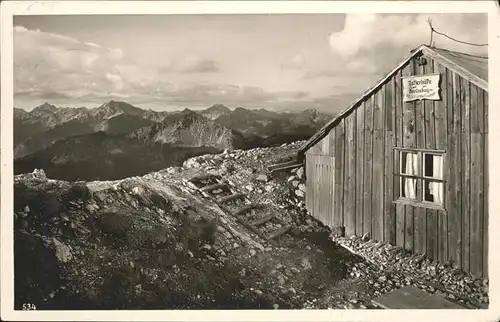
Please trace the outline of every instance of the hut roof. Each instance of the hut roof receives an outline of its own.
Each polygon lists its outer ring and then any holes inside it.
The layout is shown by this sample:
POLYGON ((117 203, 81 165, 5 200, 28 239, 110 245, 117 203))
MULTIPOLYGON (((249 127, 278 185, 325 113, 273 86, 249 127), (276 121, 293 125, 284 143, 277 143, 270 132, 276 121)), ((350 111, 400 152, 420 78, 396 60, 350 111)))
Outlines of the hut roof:
POLYGON ((320 129, 299 149, 298 154, 299 158, 311 147, 324 138, 344 117, 348 115, 357 107, 358 103, 368 97, 374 92, 408 62, 413 58, 421 53, 437 61, 452 71, 460 75, 472 83, 488 92, 488 56, 477 56, 439 48, 422 45, 411 51, 410 55, 399 64, 372 87, 366 91, 360 98, 355 101, 347 108, 320 129))

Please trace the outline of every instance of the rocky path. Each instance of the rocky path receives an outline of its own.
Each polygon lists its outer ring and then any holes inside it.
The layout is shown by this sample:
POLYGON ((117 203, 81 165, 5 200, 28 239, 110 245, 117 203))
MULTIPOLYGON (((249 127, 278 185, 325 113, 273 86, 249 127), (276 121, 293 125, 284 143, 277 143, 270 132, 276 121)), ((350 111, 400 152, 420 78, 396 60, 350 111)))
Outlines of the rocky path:
MULTIPOLYGON (((360 237, 346 238, 338 238, 331 234, 329 239, 335 242, 327 246, 335 248, 339 245, 360 256, 364 260, 346 263, 346 277, 340 281, 333 279, 320 287, 324 290, 317 297, 305 300, 305 307, 369 308, 373 298, 406 285, 414 285, 430 293, 437 293, 463 306, 471 308, 488 308, 488 281, 465 274, 449 265, 439 264, 428 260, 421 254, 406 254, 404 250, 387 244, 377 243, 360 237)), ((305 185, 303 168, 296 169, 281 179, 269 177, 265 167, 286 160, 288 156, 297 148, 292 144, 270 149, 259 149, 252 151, 233 151, 216 156, 192 158, 185 163, 186 167, 221 175, 240 187, 251 199, 261 203, 273 204, 280 210, 282 221, 292 225, 291 234, 287 234, 283 240, 287 240, 286 247, 294 248, 294 241, 299 240, 306 241, 323 229, 322 225, 306 214, 304 201, 305 185), (302 237, 295 239, 293 232, 302 237)))
POLYGON ((475 308, 488 304, 488 282, 461 275, 443 266, 434 265, 420 258, 409 256, 389 245, 372 243, 357 237, 348 239, 333 237, 330 230, 308 216, 304 208, 304 170, 299 168, 281 178, 269 176, 266 167, 271 164, 289 160, 299 146, 300 142, 279 147, 229 152, 218 155, 201 156, 187 160, 182 167, 173 167, 142 176, 108 182, 71 183, 47 179, 41 171, 15 177, 15 199, 16 273, 23 277, 16 296, 16 303, 39 301, 37 308, 80 308, 176 309, 197 308, 293 309, 310 308, 335 309, 372 308, 371 301, 374 297, 405 285, 414 284, 430 292, 441 292, 451 299, 475 308), (41 260, 39 253, 54 254, 41 260))

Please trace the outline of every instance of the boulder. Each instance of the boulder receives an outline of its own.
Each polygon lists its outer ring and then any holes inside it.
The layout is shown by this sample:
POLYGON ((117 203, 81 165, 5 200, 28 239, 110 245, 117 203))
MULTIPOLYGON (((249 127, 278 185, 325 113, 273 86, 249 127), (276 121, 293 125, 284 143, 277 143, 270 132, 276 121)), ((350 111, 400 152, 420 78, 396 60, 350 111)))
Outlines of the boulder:
POLYGON ((264 182, 268 182, 269 180, 268 176, 264 174, 261 174, 257 176, 256 179, 257 181, 264 182))
POLYGON ((183 163, 183 167, 188 168, 199 168, 201 166, 198 162, 196 158, 190 158, 183 163))
POLYGON ((299 179, 302 179, 304 176, 304 169, 305 168, 302 167, 298 168, 296 174, 299 179))
POLYGON ((302 198, 305 196, 304 192, 300 190, 295 190, 295 195, 302 198))
POLYGON ((302 183, 298 185, 298 189, 303 192, 306 192, 306 185, 302 183))
POLYGON ((71 253, 72 250, 70 246, 66 245, 55 238, 52 239, 52 240, 54 248, 55 254, 58 260, 64 263, 68 262, 69 261, 73 258, 72 251, 71 253))
POLYGON ((45 173, 43 169, 34 169, 32 173, 35 179, 44 180, 48 179, 47 178, 45 173))

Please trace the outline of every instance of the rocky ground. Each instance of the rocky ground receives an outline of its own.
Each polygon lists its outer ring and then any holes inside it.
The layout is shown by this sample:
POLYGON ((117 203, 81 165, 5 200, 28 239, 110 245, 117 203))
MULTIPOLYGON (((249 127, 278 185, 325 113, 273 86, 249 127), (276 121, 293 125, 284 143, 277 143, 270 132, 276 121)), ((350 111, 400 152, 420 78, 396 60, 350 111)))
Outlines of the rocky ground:
POLYGON ((182 167, 173 167, 143 176, 110 182, 81 182, 72 183, 47 179, 42 171, 15 176, 15 304, 32 303, 39 309, 115 309, 181 309, 262 308, 274 309, 321 308, 341 309, 350 308, 371 308, 371 298, 403 285, 417 283, 429 291, 442 292, 452 299, 476 308, 487 303, 487 282, 448 272, 445 267, 425 265, 386 245, 364 242, 360 237, 351 239, 332 237, 330 230, 308 216, 304 208, 304 170, 300 168, 281 177, 270 177, 265 167, 271 164, 290 160, 302 141, 280 147, 231 151, 216 155, 201 156, 187 160, 182 167), (268 205, 284 223, 292 225, 292 230, 270 243, 245 228, 235 218, 190 184, 186 179, 204 173, 219 174, 250 197, 253 202, 268 205), (392 258, 379 255, 390 250, 392 258))

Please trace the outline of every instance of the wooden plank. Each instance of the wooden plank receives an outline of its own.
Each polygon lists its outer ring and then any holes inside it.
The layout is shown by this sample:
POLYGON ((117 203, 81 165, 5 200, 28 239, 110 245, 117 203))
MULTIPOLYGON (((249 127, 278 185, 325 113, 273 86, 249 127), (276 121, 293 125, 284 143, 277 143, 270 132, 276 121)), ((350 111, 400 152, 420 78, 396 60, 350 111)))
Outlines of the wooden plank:
POLYGON ((395 206, 396 210, 396 246, 400 247, 405 248, 405 237, 406 225, 405 220, 406 216, 405 211, 406 213, 406 209, 405 205, 400 204, 396 204, 395 206))
POLYGON ((329 141, 330 141, 329 135, 328 135, 321 141, 322 151, 321 155, 329 155, 330 153, 330 145, 329 141))
POLYGON ((272 174, 283 171, 288 171, 297 168, 302 167, 302 164, 294 164, 296 165, 291 165, 278 168, 276 168, 269 172, 272 174))
POLYGON ((396 96, 394 95, 395 87, 394 77, 385 87, 386 94, 385 109, 385 130, 385 162, 384 160, 385 167, 384 171, 385 189, 384 220, 384 240, 395 246, 396 244, 396 208, 393 202, 394 193, 393 166, 393 148, 395 144, 395 138, 393 130, 395 127, 395 120, 394 116, 396 96))
POLYGON ((442 263, 446 262, 448 257, 447 252, 447 235, 448 231, 447 222, 447 215, 445 211, 437 211, 437 226, 438 224, 437 233, 437 260, 442 263))
POLYGON ((346 139, 345 120, 342 120, 338 125, 340 132, 340 149, 342 152, 342 156, 339 161, 341 162, 340 165, 341 169, 340 174, 341 174, 340 179, 341 182, 339 191, 340 213, 341 226, 345 228, 345 205, 346 199, 345 192, 344 188, 346 184, 346 170, 344 166, 348 160, 346 157, 346 139))
POLYGON ((470 212, 470 269, 473 274, 480 276, 483 270, 482 266, 483 264, 483 217, 484 213, 483 200, 484 193, 483 189, 484 185, 483 160, 483 153, 484 145, 483 134, 477 133, 471 134, 471 163, 470 176, 471 189, 470 212))
POLYGON ((330 206, 331 202, 330 187, 329 188, 330 177, 332 174, 330 171, 329 166, 329 162, 330 156, 325 156, 322 158, 323 164, 322 162, 323 170, 323 174, 324 178, 323 179, 324 201, 323 216, 327 225, 330 225, 330 219, 331 211, 330 206))
POLYGON ((329 155, 333 157, 335 156, 335 152, 336 136, 336 131, 333 129, 332 129, 329 134, 330 139, 329 141, 330 149, 330 153, 329 155))
MULTIPOLYGON (((415 126, 415 121, 416 101, 410 102, 403 102, 403 121, 402 125, 403 129, 403 147, 410 148, 417 148, 415 143, 416 139, 415 126)), ((405 76, 411 76, 413 73, 413 64, 411 63, 403 68, 402 75, 405 76)))
POLYGON ((482 90, 478 90, 477 97, 478 119, 478 127, 479 133, 486 133, 488 109, 487 111, 488 99, 487 94, 486 92, 482 90))
POLYGON ((274 169, 283 167, 297 164, 299 162, 296 160, 291 160, 289 161, 280 163, 271 165, 267 167, 268 171, 272 171, 274 169))
POLYGON ((483 223, 482 229, 483 231, 483 276, 488 277, 489 271, 489 208, 489 183, 490 179, 489 174, 489 158, 488 133, 485 133, 484 138, 484 147, 485 147, 483 151, 484 155, 484 178, 483 183, 484 187, 483 189, 484 193, 483 210, 484 208, 483 223))
POLYGON ((313 210, 314 208, 313 216, 317 218, 317 217, 319 213, 319 199, 320 199, 318 187, 319 183, 317 179, 319 175, 318 168, 318 156, 314 156, 314 169, 315 179, 313 183, 313 193, 314 197, 313 202, 313 210))
POLYGON ((316 209, 315 218, 321 221, 322 221, 323 193, 324 193, 322 189, 322 173, 321 160, 321 156, 317 154, 316 159, 316 174, 317 172, 316 179, 316 199, 315 197, 316 209))
POLYGON ((447 139, 446 135, 448 127, 448 123, 446 120, 447 113, 451 111, 452 109, 450 105, 453 103, 449 98, 448 91, 449 93, 449 88, 447 87, 448 81, 446 70, 443 66, 436 64, 434 66, 434 72, 441 74, 441 100, 437 101, 434 101, 434 118, 435 124, 434 126, 435 134, 436 150, 445 150, 447 146, 447 139))
POLYGON ((313 197, 313 192, 312 187, 314 178, 313 175, 311 159, 312 157, 310 154, 306 153, 306 164, 305 168, 306 176, 306 191, 305 198, 306 208, 309 213, 313 211, 311 207, 312 202, 311 201, 313 197))
POLYGON ((229 187, 227 183, 223 182, 221 183, 217 183, 207 186, 203 187, 201 190, 204 192, 209 192, 211 191, 220 189, 229 190, 229 187))
POLYGON ((250 221, 250 225, 255 226, 259 226, 268 222, 274 218, 275 216, 275 214, 273 213, 271 214, 270 214, 258 219, 251 222, 250 221))
POLYGON ((385 191, 384 220, 384 240, 388 242, 393 245, 396 245, 396 208, 393 202, 394 191, 393 190, 393 157, 392 159, 393 149, 392 151, 394 137, 393 132, 386 132, 385 143, 385 191))
POLYGON ((374 98, 374 125, 373 148, 372 162, 373 164, 373 180, 372 187, 373 191, 372 198, 372 238, 377 241, 383 241, 383 236, 384 194, 384 146, 384 119, 385 91, 382 89, 376 92, 374 98))
POLYGON ((274 231, 267 235, 267 238, 268 240, 276 238, 288 232, 291 227, 290 225, 286 225, 274 231))
MULTIPOLYGON (((436 113, 434 105, 435 101, 428 100, 424 100, 425 130, 425 149, 436 149, 437 144, 436 143, 436 113)), ((430 60, 429 65, 424 67, 424 73, 429 74, 434 73, 432 60, 430 60)))
MULTIPOLYGON (((447 115, 448 111, 453 109, 451 107, 452 103, 448 99, 448 82, 446 68, 435 61, 433 65, 434 73, 439 73, 440 75, 441 100, 435 101, 434 102, 435 135, 436 149, 443 150, 447 150, 447 126, 448 128, 447 115)), ((438 234, 437 241, 438 260, 443 263, 448 260, 448 218, 446 212, 439 211, 437 214, 438 218, 437 219, 438 224, 437 233, 438 234)), ((445 179, 449 178, 449 154, 445 152, 443 163, 444 161, 443 176, 445 179)), ((448 183, 445 183, 445 190, 448 183)), ((446 203, 443 207, 447 208, 446 203)))
MULTIPOLYGON (((423 213, 422 220, 425 225, 423 229, 424 230, 422 238, 425 238, 426 249, 423 249, 429 259, 438 260, 438 241, 437 243, 438 235, 438 211, 433 209, 427 209, 421 212, 423 213)), ((430 150, 436 150, 436 133, 435 120, 436 116, 434 102, 430 100, 423 100, 423 118, 424 122, 423 134, 424 138, 422 143, 420 145, 430 150)), ((434 73, 434 60, 428 59, 427 64, 421 67, 424 74, 430 74, 434 73)), ((422 196, 424 193, 424 183, 422 183, 422 196)))
MULTIPOLYGON (((401 204, 395 204, 395 208, 396 212, 395 214, 396 218, 396 245, 404 248, 405 244, 405 232, 406 228, 405 217, 406 217, 405 212, 405 206, 401 204)), ((399 198, 400 190, 400 178, 393 176, 393 182, 394 186, 393 195, 393 199, 396 200, 399 198)), ((392 156, 394 161, 394 169, 399 169, 399 159, 394 151, 391 151, 392 156)))
POLYGON ((372 301, 374 305, 387 309, 463 309, 466 308, 447 300, 442 295, 432 294, 428 293, 413 286, 405 286, 405 287, 398 289, 378 297, 372 301))
POLYGON ((484 259, 487 255, 484 251, 484 240, 485 228, 483 226, 486 214, 484 205, 486 193, 484 189, 485 173, 484 169, 485 163, 484 155, 487 148, 485 145, 484 122, 485 108, 483 90, 471 84, 471 114, 475 115, 475 119, 471 117, 471 130, 474 134, 471 134, 471 253, 470 258, 471 266, 471 270, 475 275, 482 276, 484 273, 484 259))
POLYGON ((355 157, 355 126, 353 114, 345 119, 346 123, 346 144, 347 142, 346 151, 349 153, 346 153, 347 162, 344 164, 347 169, 347 173, 345 185, 346 185, 346 189, 344 192, 346 196, 346 220, 345 224, 346 228, 346 234, 351 235, 355 235, 356 219, 355 215, 356 201, 355 195, 356 183, 355 177, 356 175, 356 169, 352 162, 355 157))
POLYGON ((334 192, 335 184, 335 158, 330 156, 329 161, 330 159, 329 168, 329 174, 330 172, 329 179, 330 201, 329 205, 330 205, 329 213, 330 221, 330 227, 334 227, 334 219, 335 213, 334 215, 335 194, 335 190, 334 192))
POLYGON ((317 177, 316 168, 316 156, 314 155, 310 155, 310 161, 309 159, 310 167, 310 173, 311 177, 310 188, 309 187, 311 196, 310 201, 310 211, 312 215, 316 211, 315 206, 315 199, 317 199, 315 185, 316 187, 316 175, 317 177))
POLYGON ((210 174, 202 174, 204 175, 200 175, 193 177, 190 179, 188 180, 192 183, 199 183, 199 182, 208 180, 213 179, 218 179, 218 176, 210 174))
POLYGON ((438 260, 438 219, 438 210, 430 209, 425 210, 426 218, 426 242, 427 248, 426 253, 428 257, 433 260, 438 260))
MULTIPOLYGON (((403 147, 412 148, 416 148, 415 139, 416 141, 415 126, 415 118, 416 102, 403 102, 403 147)), ((415 215, 413 206, 405 206, 405 249, 409 251, 414 251, 414 217, 415 215)), ((411 62, 403 68, 402 73, 403 76, 411 76, 413 73, 413 62, 411 62)))
POLYGON ((404 231, 405 239, 405 243, 404 248, 409 251, 413 251, 415 250, 414 245, 414 208, 413 206, 405 205, 405 233, 404 231))
POLYGON ((426 209, 421 207, 416 207, 414 210, 414 251, 417 253, 422 254, 426 253, 426 223, 427 219, 426 214, 426 209))
POLYGON ((448 210, 449 240, 449 248, 448 255, 455 265, 460 266, 462 257, 461 238, 461 197, 458 189, 461 183, 461 170, 459 165, 461 164, 461 143, 460 120, 460 98, 461 94, 460 81, 460 77, 448 70, 448 81, 452 80, 453 101, 452 110, 448 115, 449 132, 448 139, 448 147, 450 158, 450 172, 448 188, 448 195, 449 205, 448 210))
POLYGON ((396 102, 395 87, 395 80, 393 76, 384 87, 385 95, 385 103, 384 108, 385 114, 384 127, 387 132, 393 132, 395 129, 395 118, 394 120, 396 102))
POLYGON ((315 143, 313 146, 312 145, 308 151, 309 153, 314 154, 316 155, 321 154, 321 142, 319 142, 315 143))
POLYGON ((488 277, 489 273, 489 205, 489 184, 490 180, 489 171, 489 153, 490 149, 489 144, 489 136, 488 132, 489 122, 489 105, 488 96, 489 96, 487 92, 483 92, 484 116, 484 151, 483 149, 484 155, 484 178, 483 182, 484 186, 483 190, 484 192, 484 198, 483 205, 484 209, 483 222, 483 276, 488 277))
MULTIPOLYGON (((428 121, 426 117, 426 112, 428 112, 429 106, 429 100, 416 100, 415 103, 415 138, 414 147, 423 149, 427 148, 426 143, 426 128, 428 121)), ((426 72, 424 66, 420 66, 415 60, 412 60, 413 66, 414 74, 418 75, 422 75, 426 72)))
POLYGON ((320 185, 319 190, 320 188, 320 193, 321 199, 319 200, 320 204, 320 216, 321 220, 323 223, 327 223, 328 213, 328 205, 329 201, 328 196, 328 192, 329 192, 326 184, 327 174, 325 163, 325 156, 321 156, 319 162, 320 171, 320 175, 318 179, 320 185))
POLYGON ((470 84, 470 133, 480 133, 479 124, 479 119, 481 119, 483 114, 481 113, 484 113, 483 106, 480 107, 478 103, 478 98, 480 89, 476 86, 474 84, 470 84))
POLYGON ((373 155, 373 136, 374 108, 373 109, 374 102, 372 96, 365 101, 365 113, 364 136, 364 155, 367 156, 364 161, 363 197, 362 199, 363 209, 363 234, 368 233, 373 236, 371 233, 372 211, 372 197, 373 191, 372 186, 373 182, 372 177, 373 164, 372 157, 367 157, 373 155))
POLYGON ((261 205, 252 203, 252 204, 244 206, 236 212, 234 214, 235 216, 239 216, 244 214, 253 209, 260 208, 258 207, 262 207, 261 205))
POLYGON ((336 128, 335 126, 336 136, 335 149, 336 153, 335 162, 335 187, 334 192, 335 196, 334 205, 334 226, 338 227, 343 226, 342 220, 343 214, 343 200, 342 202, 343 194, 343 180, 342 182, 344 168, 343 167, 344 150, 343 150, 345 135, 344 137, 342 122, 336 128))
POLYGON ((246 197, 245 196, 245 194, 241 193, 236 193, 228 196, 222 197, 218 200, 219 203, 223 203, 238 199, 246 197))
POLYGON ((395 128, 395 132, 396 146, 403 147, 404 128, 403 119, 403 104, 402 97, 403 99, 402 88, 402 79, 401 81, 402 73, 400 69, 393 79, 394 79, 395 97, 394 112, 395 128))
POLYGON ((363 194, 364 178, 364 139, 365 135, 364 120, 365 103, 357 109, 356 118, 357 133, 356 150, 356 157, 355 161, 356 165, 356 197, 357 201, 356 214, 356 235, 363 235, 363 203, 358 201, 364 200, 362 198, 363 194))
POLYGON ((374 140, 373 155, 372 159, 373 165, 372 199, 371 234, 373 239, 377 241, 383 240, 383 219, 384 209, 383 211, 384 203, 384 177, 383 173, 384 167, 384 146, 383 137, 384 135, 382 130, 374 130, 374 140))
POLYGON ((462 161, 461 165, 462 169, 461 183, 462 215, 462 268, 466 271, 470 271, 470 164, 471 158, 470 154, 471 150, 470 139, 470 83, 466 80, 461 81, 461 119, 462 149, 461 153, 462 157, 462 161))
MULTIPOLYGON (((416 207, 415 206, 413 214, 413 251, 417 253, 424 254, 426 253, 426 233, 427 225, 426 208, 416 207)), ((412 120, 415 124, 414 129, 414 135, 409 137, 408 141, 410 146, 422 149, 426 149, 425 142, 425 101, 421 100, 414 101, 414 119, 412 120)), ((420 66, 414 59, 412 63, 413 74, 422 75, 424 72, 424 66, 420 66)), ((417 180, 417 195, 422 196, 423 184, 422 180, 417 180)), ((422 175, 422 160, 420 160, 418 173, 422 175)))

